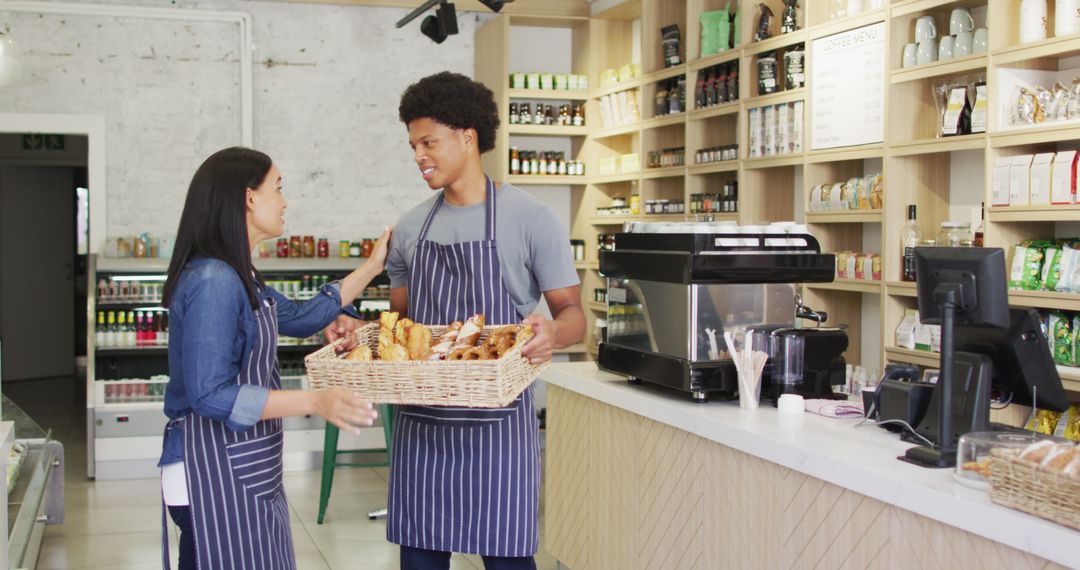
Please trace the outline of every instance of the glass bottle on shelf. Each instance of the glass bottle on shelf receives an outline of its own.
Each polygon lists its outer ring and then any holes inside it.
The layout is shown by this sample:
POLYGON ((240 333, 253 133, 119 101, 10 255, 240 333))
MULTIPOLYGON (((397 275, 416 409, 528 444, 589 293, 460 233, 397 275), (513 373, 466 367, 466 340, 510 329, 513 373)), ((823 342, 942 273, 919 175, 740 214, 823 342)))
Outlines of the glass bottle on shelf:
POLYGON ((125 330, 125 345, 129 347, 133 347, 137 345, 137 334, 133 310, 128 312, 127 326, 125 330))
POLYGON ((104 335, 102 346, 109 347, 115 346, 116 334, 116 319, 114 310, 107 313, 107 320, 106 331, 104 335))
POLYGON ((982 203, 980 207, 980 219, 974 231, 973 238, 973 247, 984 247, 984 232, 985 210, 985 203, 982 203))
POLYGON ((510 174, 515 175, 520 174, 520 164, 519 151, 517 147, 511 147, 510 152, 510 174))
POLYGON ((105 341, 107 330, 105 320, 105 311, 98 311, 97 318, 97 324, 95 330, 95 346, 100 347, 105 345, 105 341))
POLYGON ((531 124, 532 120, 531 105, 528 103, 522 103, 520 107, 519 124, 531 124))
POLYGON ((117 318, 115 333, 113 346, 121 346, 119 347, 127 346, 127 337, 126 314, 124 311, 120 311, 117 318))
POLYGON ((907 215, 907 221, 901 229, 900 233, 901 269, 901 278, 905 281, 916 281, 915 270, 915 248, 919 246, 921 238, 921 234, 920 229, 916 221, 916 205, 913 204, 908 206, 907 215))

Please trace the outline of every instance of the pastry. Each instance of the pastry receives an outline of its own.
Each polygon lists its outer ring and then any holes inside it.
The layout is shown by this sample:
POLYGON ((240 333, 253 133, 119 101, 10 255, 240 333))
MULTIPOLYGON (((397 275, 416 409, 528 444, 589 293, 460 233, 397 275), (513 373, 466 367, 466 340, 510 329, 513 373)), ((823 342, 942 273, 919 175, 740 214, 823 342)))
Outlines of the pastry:
POLYGON ((409 360, 409 355, 405 346, 398 344, 392 344, 387 347, 385 351, 380 352, 380 356, 383 361, 404 361, 409 360))
POLYGON ((1062 471, 1066 465, 1078 455, 1077 448, 1070 444, 1059 444, 1050 449, 1040 464, 1041 467, 1055 471, 1062 471))
POLYGON ((463 360, 465 354, 468 349, 463 348, 461 349, 456 349, 452 351, 446 356, 446 360, 455 361, 463 360))
POLYGON ((455 342, 454 348, 474 347, 479 340, 483 329, 485 320, 483 314, 476 314, 464 322, 455 342))
POLYGON ((356 347, 345 356, 345 360, 360 361, 372 361, 372 352, 369 346, 365 345, 361 345, 356 347))
POLYGON ((435 360, 444 359, 453 351, 455 342, 462 325, 460 320, 449 325, 432 348, 430 359, 435 360))
POLYGON ((392 330, 390 329, 382 328, 379 333, 377 342, 378 352, 380 356, 386 351, 388 347, 395 344, 392 330))
POLYGON ((437 344, 448 342, 452 344, 456 341, 458 334, 463 325, 462 321, 456 321, 448 325, 442 334, 438 339, 437 344))
POLYGON ((393 327, 393 334, 394 342, 398 344, 407 345, 407 340, 409 328, 415 323, 407 318, 400 318, 393 327))
POLYGON ((408 351, 410 360, 427 360, 431 352, 431 346, 432 334, 429 328, 421 324, 413 324, 408 330, 407 340, 405 345, 408 351))
POLYGON ((1073 477, 1080 477, 1080 454, 1076 454, 1078 455, 1074 455, 1073 459, 1063 468, 1062 473, 1073 477))
POLYGON ((522 345, 532 339, 535 335, 531 325, 524 325, 515 335, 513 346, 517 346, 522 345))
POLYGON ((398 312, 386 311, 381 314, 380 319, 380 323, 381 329, 386 329, 393 330, 399 316, 398 312))
POLYGON ((1019 457, 1024 460, 1039 463, 1044 459, 1046 455, 1054 445, 1052 441, 1048 440, 1039 440, 1026 447, 1021 453, 1019 457))

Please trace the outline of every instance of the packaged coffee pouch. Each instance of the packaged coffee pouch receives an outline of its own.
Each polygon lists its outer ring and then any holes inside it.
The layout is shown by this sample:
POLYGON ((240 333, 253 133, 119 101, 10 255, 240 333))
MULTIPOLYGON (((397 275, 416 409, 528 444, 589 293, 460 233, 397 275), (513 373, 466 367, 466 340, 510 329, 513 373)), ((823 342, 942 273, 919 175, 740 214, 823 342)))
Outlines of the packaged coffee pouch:
POLYGON ((1067 114, 1068 118, 1080 117, 1080 78, 1074 78, 1071 87, 1070 96, 1067 114))
POLYGON ((661 29, 662 35, 663 50, 665 67, 672 67, 681 63, 681 37, 678 25, 672 25, 666 26, 661 29))
POLYGON ((1039 105, 1034 91, 1025 87, 1021 87, 1016 102, 1016 109, 1015 122, 1019 124, 1034 124, 1039 111, 1039 105))
POLYGON ((964 126, 967 126, 967 132, 970 132, 970 107, 967 100, 967 90, 966 86, 957 85, 950 88, 943 119, 942 134, 948 136, 966 134, 964 126))
POLYGON ((784 53, 785 72, 785 89, 796 89, 804 86, 805 82, 804 59, 805 56, 804 45, 800 43, 794 46, 784 53))
POLYGON ((974 84, 975 100, 971 115, 971 133, 984 133, 987 129, 988 90, 985 82, 981 81, 974 84))
POLYGON ((779 89, 779 84, 777 78, 777 63, 775 50, 763 53, 758 59, 757 62, 759 90, 757 95, 765 95, 777 92, 779 89))
POLYGON ((1035 117, 1035 122, 1040 123, 1045 121, 1047 117, 1047 112, 1050 107, 1053 98, 1053 94, 1048 90, 1041 86, 1035 86, 1034 90, 1038 106, 1035 117))
POLYGON ((1068 119, 1068 108, 1070 100, 1070 91, 1060 82, 1056 82, 1053 89, 1052 96, 1049 108, 1047 112, 1047 119, 1056 121, 1068 119))

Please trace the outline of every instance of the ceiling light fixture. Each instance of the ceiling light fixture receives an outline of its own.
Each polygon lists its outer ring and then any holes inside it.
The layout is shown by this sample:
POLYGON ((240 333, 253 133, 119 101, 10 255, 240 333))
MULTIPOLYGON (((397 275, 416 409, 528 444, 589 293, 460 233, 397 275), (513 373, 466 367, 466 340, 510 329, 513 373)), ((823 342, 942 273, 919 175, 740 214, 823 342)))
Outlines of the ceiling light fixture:
POLYGON ((7 34, 0 32, 0 86, 8 85, 17 79, 20 74, 22 65, 20 51, 13 39, 7 34))
MULTIPOLYGON (((396 28, 401 28, 433 7, 439 6, 434 15, 427 16, 421 23, 421 32, 440 45, 448 36, 458 34, 455 5, 445 0, 428 0, 396 23, 396 28)), ((494 12, 499 12, 505 4, 514 0, 478 0, 485 6, 494 12)))

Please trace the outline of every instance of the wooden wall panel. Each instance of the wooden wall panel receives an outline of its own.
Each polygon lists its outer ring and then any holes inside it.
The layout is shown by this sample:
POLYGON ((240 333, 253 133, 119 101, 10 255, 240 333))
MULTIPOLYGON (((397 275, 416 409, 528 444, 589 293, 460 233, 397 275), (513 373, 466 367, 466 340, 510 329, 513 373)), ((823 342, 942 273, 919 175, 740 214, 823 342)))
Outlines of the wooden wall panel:
POLYGON ((787 568, 919 570, 939 568, 1031 569, 1060 568, 1045 560, 915 514, 583 396, 554 386, 549 388, 546 496, 546 540, 544 548, 572 570, 787 568))

